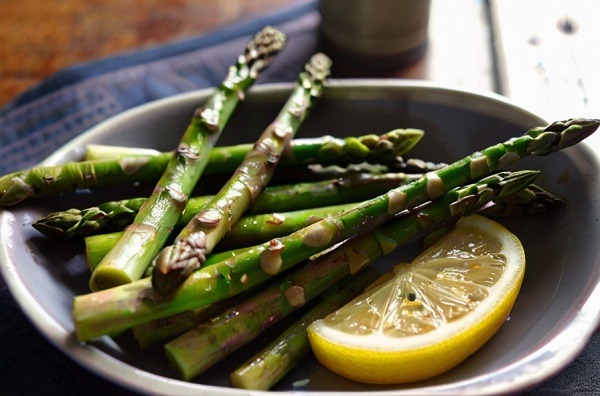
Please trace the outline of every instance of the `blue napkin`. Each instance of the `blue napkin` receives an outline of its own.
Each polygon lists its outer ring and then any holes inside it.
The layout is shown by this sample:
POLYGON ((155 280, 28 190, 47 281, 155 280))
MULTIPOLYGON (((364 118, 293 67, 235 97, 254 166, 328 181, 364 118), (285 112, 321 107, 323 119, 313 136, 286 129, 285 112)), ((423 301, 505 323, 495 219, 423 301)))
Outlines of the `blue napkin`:
MULTIPOLYGON (((0 174, 32 166, 87 129, 111 116, 138 105, 178 93, 214 86, 223 80, 225 69, 234 62, 239 51, 256 31, 267 25, 278 26, 288 37, 288 44, 269 69, 261 75, 259 83, 293 81, 307 59, 319 49, 318 16, 315 1, 222 29, 200 37, 144 51, 126 54, 69 68, 54 75, 0 109, 0 174)), ((136 394, 91 373, 71 360, 40 335, 23 314, 0 278, 0 394, 53 394, 72 395, 136 394)), ((600 388, 600 336, 596 334, 580 357, 555 377, 524 393, 528 395, 547 394, 600 394, 600 388)))

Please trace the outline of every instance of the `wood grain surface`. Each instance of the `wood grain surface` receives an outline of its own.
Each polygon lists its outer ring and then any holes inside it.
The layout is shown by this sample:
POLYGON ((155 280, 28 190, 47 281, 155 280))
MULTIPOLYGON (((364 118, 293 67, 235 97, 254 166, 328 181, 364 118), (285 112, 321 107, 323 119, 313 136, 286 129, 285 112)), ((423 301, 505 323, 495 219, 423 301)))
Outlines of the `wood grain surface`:
POLYGON ((0 105, 59 70, 74 65, 133 50, 141 49, 168 43, 203 34, 241 20, 276 11, 285 7, 306 2, 307 0, 136 0, 121 1, 111 0, 0 0, 0 90, 0 105))

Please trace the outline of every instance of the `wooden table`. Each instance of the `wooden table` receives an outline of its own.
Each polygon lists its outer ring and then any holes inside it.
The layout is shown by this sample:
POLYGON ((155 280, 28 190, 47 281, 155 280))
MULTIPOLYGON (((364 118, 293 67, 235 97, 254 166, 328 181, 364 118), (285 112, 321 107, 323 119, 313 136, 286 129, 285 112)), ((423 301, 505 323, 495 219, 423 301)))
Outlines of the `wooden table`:
POLYGON ((218 28, 244 19, 278 10, 284 7, 305 2, 307 0, 227 0, 223 1, 207 0, 184 1, 180 0, 135 0, 131 1, 77 0, 51 0, 47 1, 31 0, 0 0, 0 60, 0 105, 59 70, 66 67, 129 51, 147 48, 203 34, 218 28))

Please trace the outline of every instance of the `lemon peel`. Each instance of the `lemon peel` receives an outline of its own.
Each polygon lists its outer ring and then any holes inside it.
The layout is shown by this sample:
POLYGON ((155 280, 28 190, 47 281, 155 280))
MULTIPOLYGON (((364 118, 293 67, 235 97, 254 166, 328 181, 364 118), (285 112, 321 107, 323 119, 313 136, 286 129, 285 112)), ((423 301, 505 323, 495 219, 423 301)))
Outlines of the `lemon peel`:
POLYGON ((365 293, 324 319, 313 322, 307 330, 313 353, 322 364, 340 375, 360 382, 382 384, 398 384, 426 379, 450 370, 472 354, 493 336, 506 320, 518 295, 525 270, 525 253, 518 238, 501 225, 482 216, 474 215, 462 218, 454 229, 409 264, 400 264, 395 267, 393 275, 385 274, 377 284, 368 288, 365 293))

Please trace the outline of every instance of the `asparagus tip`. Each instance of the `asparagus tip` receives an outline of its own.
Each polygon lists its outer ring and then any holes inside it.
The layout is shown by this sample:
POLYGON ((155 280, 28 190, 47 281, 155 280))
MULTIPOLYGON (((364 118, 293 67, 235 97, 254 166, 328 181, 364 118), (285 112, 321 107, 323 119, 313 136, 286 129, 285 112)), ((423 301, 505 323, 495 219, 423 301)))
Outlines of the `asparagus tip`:
POLYGON ((257 33, 248 43, 245 54, 248 62, 260 60, 264 60, 264 66, 261 65, 260 69, 269 63, 273 56, 277 54, 285 45, 287 36, 276 28, 271 26, 267 26, 257 33))
POLYGON ((544 155, 554 151, 563 149, 574 145, 585 139, 595 132, 600 125, 600 119, 573 118, 567 120, 554 122, 543 129, 542 134, 536 139, 540 142, 537 144, 544 147, 535 147, 537 152, 533 155, 544 155), (558 136, 551 144, 543 139, 544 135, 549 133, 556 133, 558 136))
POLYGON ((205 254, 206 249, 204 243, 193 243, 190 238, 186 238, 162 249, 154 260, 154 267, 152 273, 152 283, 153 287, 160 295, 165 296, 176 288, 194 271, 199 268, 206 259, 205 254))
POLYGON ((332 62, 330 58, 326 55, 322 53, 315 53, 310 59, 305 68, 310 80, 314 82, 322 82, 327 79, 330 73, 332 62))

